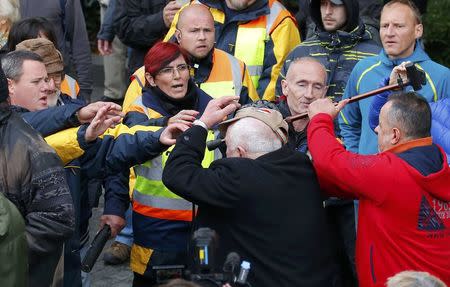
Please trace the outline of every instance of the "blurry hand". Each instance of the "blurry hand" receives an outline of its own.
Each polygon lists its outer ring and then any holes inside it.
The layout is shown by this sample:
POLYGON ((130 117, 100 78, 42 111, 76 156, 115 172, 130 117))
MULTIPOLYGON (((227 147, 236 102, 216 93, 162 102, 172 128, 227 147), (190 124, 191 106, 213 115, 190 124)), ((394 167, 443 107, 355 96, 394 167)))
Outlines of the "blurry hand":
POLYGON ((174 116, 172 117, 168 120, 168 124, 177 123, 182 123, 187 125, 191 125, 194 120, 199 113, 198 111, 192 110, 182 110, 174 116))
POLYGON ((221 98, 215 99, 210 101, 200 119, 204 123, 205 123, 208 128, 212 127, 226 118, 226 116, 233 112, 241 106, 238 102, 239 98, 238 96, 227 96, 221 98))
POLYGON ((165 24, 167 28, 169 28, 175 16, 175 15, 182 6, 182 4, 180 4, 176 1, 171 1, 164 7, 163 12, 163 19, 165 24))
POLYGON ((389 81, 389 85, 396 84, 397 84, 397 80, 400 76, 404 84, 407 80, 407 75, 405 65, 411 62, 409 61, 405 61, 407 62, 403 62, 399 65, 393 68, 392 72, 391 72, 389 81))
POLYGON ((88 105, 82 108, 78 111, 78 119, 81 124, 87 123, 91 122, 96 115, 99 110, 103 107, 107 107, 107 115, 106 113, 107 118, 118 116, 123 117, 123 113, 120 111, 122 110, 121 106, 111 102, 104 102, 98 101, 100 102, 95 102, 88 105))
POLYGON ((162 144, 168 146, 174 145, 176 142, 176 138, 182 133, 188 129, 191 126, 183 123, 172 123, 174 124, 169 124, 163 131, 161 134, 160 139, 159 139, 162 144))
POLYGON ((102 56, 108 55, 112 53, 112 42, 102 39, 98 39, 97 42, 97 47, 99 51, 102 56))
POLYGON ((111 238, 113 238, 124 228, 126 224, 125 219, 119 216, 113 215, 102 215, 100 219, 100 229, 102 229, 105 224, 108 224, 111 228, 111 238))
POLYGON ((334 119, 343 108, 349 101, 349 99, 346 99, 341 101, 336 105, 334 104, 330 98, 324 98, 316 100, 309 105, 308 114, 309 118, 311 119, 316 115, 320 113, 326 113, 328 114, 334 119))
POLYGON ((94 141, 97 137, 103 134, 108 128, 112 128, 119 124, 122 118, 120 115, 116 116, 110 116, 108 117, 110 106, 105 106, 100 108, 86 130, 85 135, 85 141, 88 142, 94 141))

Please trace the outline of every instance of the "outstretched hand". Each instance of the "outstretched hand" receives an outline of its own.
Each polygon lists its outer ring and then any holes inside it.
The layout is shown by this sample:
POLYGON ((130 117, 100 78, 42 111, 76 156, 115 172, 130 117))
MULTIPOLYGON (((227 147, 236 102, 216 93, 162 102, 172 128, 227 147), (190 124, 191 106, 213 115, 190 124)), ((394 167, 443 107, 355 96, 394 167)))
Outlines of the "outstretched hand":
POLYGON ((115 127, 115 125, 119 124, 122 118, 120 115, 115 116, 111 116, 110 108, 114 109, 115 108, 107 105, 100 108, 86 130, 85 137, 85 141, 88 142, 94 141, 97 137, 101 135, 109 128, 115 127))
POLYGON ((104 107, 107 107, 107 112, 106 117, 109 118, 118 116, 123 117, 122 109, 121 106, 111 102, 103 102, 99 101, 90 104, 82 108, 78 111, 78 119, 81 124, 83 124, 91 122, 97 114, 100 109, 104 107))
POLYGON ((196 117, 199 113, 198 111, 192 110, 182 110, 168 120, 168 124, 177 123, 181 123, 189 125, 193 124, 192 123, 196 118, 196 117))
POLYGON ((239 98, 238 96, 228 96, 222 97, 217 99, 211 100, 208 104, 200 119, 204 123, 205 123, 208 128, 210 128, 222 121, 231 113, 233 112, 241 106, 238 102, 239 98))
POLYGON ((174 124, 169 124, 163 131, 160 136, 160 143, 164 145, 169 146, 173 145, 176 143, 176 139, 178 136, 189 128, 191 126, 183 123, 172 123, 174 124))
POLYGON ((330 98, 322 98, 316 100, 309 105, 308 112, 309 119, 311 119, 316 115, 320 113, 326 113, 328 114, 334 119, 349 101, 349 99, 342 100, 335 105, 330 98))

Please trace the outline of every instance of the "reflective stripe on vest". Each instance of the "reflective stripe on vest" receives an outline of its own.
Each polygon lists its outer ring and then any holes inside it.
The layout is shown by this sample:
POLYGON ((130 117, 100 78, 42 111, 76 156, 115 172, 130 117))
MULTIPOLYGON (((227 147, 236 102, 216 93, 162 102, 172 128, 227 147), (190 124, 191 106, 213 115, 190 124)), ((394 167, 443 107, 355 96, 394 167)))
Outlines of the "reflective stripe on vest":
MULTIPOLYGON (((133 191, 133 211, 146 216, 160 219, 171 220, 192 221, 192 204, 184 199, 173 193, 165 187, 162 181, 162 172, 168 157, 174 146, 171 146, 168 150, 164 152, 159 156, 140 165, 134 167, 136 178, 135 185, 133 191)), ((134 101, 133 105, 137 105, 143 108, 146 115, 150 118, 157 118, 162 115, 144 106, 142 100, 142 95, 134 101)), ((208 167, 214 159, 214 151, 210 151, 206 150, 204 158, 202 162, 202 167, 208 167)), ((213 140, 215 137, 213 130, 208 132, 207 140, 213 140)))
POLYGON ((207 81, 200 84, 200 88, 209 95, 214 98, 218 98, 231 95, 240 96, 242 89, 242 84, 243 74, 239 60, 233 56, 215 48, 213 59, 213 67, 207 81), (225 79, 231 77, 231 79, 227 80, 225 79))
MULTIPOLYGON (((192 204, 184 199, 173 193, 162 184, 162 172, 169 155, 174 146, 172 146, 160 156, 139 166, 134 167, 136 175, 136 181, 133 193, 133 210, 143 215, 155 218, 170 220, 177 220, 190 221, 192 218, 192 204)), ((214 151, 207 151, 201 165, 206 168, 214 159, 214 151)), ((208 134, 207 140, 215 139, 214 134, 211 130, 208 134)))
POLYGON ((263 71, 263 65, 265 53, 265 48, 266 42, 270 40, 270 33, 276 20, 281 12, 285 9, 282 4, 273 0, 269 0, 270 14, 262 16, 245 24, 239 25, 236 39, 234 56, 246 63, 249 74, 256 89, 259 85, 258 81, 263 71))
POLYGON ((70 96, 71 98, 76 99, 78 94, 79 89, 77 81, 73 78, 67 75, 66 74, 62 82, 61 83, 61 92, 70 96))

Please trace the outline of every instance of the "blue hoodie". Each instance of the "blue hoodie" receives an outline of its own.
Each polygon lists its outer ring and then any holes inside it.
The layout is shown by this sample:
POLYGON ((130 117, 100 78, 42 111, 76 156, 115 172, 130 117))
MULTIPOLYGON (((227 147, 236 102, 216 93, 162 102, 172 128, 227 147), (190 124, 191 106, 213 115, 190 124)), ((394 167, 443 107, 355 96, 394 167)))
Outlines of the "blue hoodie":
MULTIPOLYGON (((426 74, 426 86, 425 84, 419 92, 430 102, 435 102, 441 99, 450 97, 450 70, 447 68, 431 60, 422 48, 421 43, 417 40, 415 49, 412 55, 408 57, 392 60, 386 55, 384 49, 376 56, 366 58, 362 60, 354 67, 349 78, 344 94, 343 99, 370 91, 376 89, 381 81, 385 78, 389 76, 393 68, 405 61, 413 61, 419 69, 423 69, 426 74)), ((341 135, 348 150, 362 154, 373 154, 377 153, 377 137, 370 127, 368 117, 372 99, 368 98, 348 105, 341 111, 339 119, 339 125, 341 129, 341 135)), ((407 90, 412 90, 411 86, 404 89, 407 90)))

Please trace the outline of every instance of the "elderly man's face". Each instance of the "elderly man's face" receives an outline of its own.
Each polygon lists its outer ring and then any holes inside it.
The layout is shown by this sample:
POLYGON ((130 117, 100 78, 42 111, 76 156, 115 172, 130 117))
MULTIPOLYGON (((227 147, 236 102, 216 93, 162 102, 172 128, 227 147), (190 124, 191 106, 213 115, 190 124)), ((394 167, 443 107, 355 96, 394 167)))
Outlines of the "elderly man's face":
POLYGON ((384 50, 390 59, 404 58, 409 56, 413 53, 416 39, 422 36, 423 29, 422 24, 417 23, 413 12, 407 5, 397 3, 386 7, 382 11, 380 22, 380 36, 384 50))
POLYGON ((251 5, 257 1, 255 0, 225 0, 227 7, 233 10, 239 11, 247 8, 251 5))
POLYGON ((308 111, 309 104, 316 100, 325 96, 327 90, 326 83, 326 72, 323 67, 319 63, 312 61, 301 61, 297 62, 293 62, 290 66, 285 80, 282 80, 282 89, 283 93, 287 98, 287 104, 292 115, 296 115, 304 113, 308 111))
POLYGON ((31 60, 24 60, 22 68, 22 76, 16 81, 12 79, 8 79, 9 85, 9 89, 11 100, 11 104, 23 107, 31 111, 41 110, 48 108, 48 96, 51 92, 51 88, 49 84, 49 77, 48 79, 46 68, 44 64, 40 62, 31 60))

